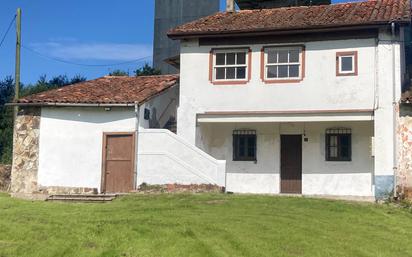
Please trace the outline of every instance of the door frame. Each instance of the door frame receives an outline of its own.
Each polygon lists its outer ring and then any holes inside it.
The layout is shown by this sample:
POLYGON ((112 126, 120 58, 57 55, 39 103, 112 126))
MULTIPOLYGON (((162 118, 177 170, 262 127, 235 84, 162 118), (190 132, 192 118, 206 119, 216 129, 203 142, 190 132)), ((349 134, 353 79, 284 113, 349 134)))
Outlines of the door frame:
POLYGON ((297 195, 302 195, 303 189, 303 140, 304 136, 303 134, 295 133, 282 133, 284 134, 279 133, 279 194, 292 194, 290 193, 282 193, 282 165, 281 161, 282 155, 281 157, 282 149, 282 136, 300 136, 301 138, 301 192, 299 193, 293 193, 297 195))
POLYGON ((106 193, 106 184, 105 186, 106 178, 106 157, 107 137, 110 136, 127 135, 132 136, 132 168, 133 166, 131 173, 132 171, 133 182, 132 180, 133 186, 133 190, 137 189, 136 188, 136 175, 135 177, 136 171, 136 133, 134 132, 103 132, 102 147, 102 160, 101 181, 100 192, 102 193, 106 193))

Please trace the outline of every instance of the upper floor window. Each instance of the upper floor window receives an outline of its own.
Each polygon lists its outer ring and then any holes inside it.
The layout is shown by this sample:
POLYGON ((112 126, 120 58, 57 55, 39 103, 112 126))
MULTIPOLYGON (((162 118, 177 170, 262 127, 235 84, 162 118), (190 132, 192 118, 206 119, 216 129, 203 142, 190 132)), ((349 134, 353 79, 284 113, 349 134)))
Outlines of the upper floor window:
POLYGON ((285 82, 297 82, 303 79, 304 73, 304 46, 285 46, 283 47, 265 47, 262 51, 262 80, 266 82, 272 82, 276 83, 285 82))
POLYGON ((332 128, 326 130, 326 161, 351 161, 351 129, 347 128, 332 128))
POLYGON ((356 50, 351 52, 337 52, 336 55, 336 75, 339 76, 346 76, 357 75, 358 71, 358 65, 357 54, 356 50))
POLYGON ((246 83, 250 75, 249 73, 250 65, 250 58, 249 49, 243 48, 245 49, 218 49, 212 50, 211 55, 212 68, 211 73, 211 81, 215 83, 215 84, 219 84, 219 82, 223 82, 222 84, 229 82, 234 84, 239 83, 246 83))

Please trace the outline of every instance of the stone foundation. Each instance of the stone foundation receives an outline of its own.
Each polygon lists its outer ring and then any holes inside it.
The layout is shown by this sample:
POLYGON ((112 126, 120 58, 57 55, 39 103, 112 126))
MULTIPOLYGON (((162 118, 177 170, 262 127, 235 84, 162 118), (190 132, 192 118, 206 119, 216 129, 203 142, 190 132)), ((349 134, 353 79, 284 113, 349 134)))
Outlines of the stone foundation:
POLYGON ((11 165, 0 165, 0 191, 9 191, 10 187, 11 168, 11 165))
POLYGON ((149 185, 145 183, 142 183, 138 188, 136 192, 141 193, 186 193, 184 192, 191 193, 204 193, 208 192, 219 193, 224 191, 224 188, 216 185, 208 184, 193 184, 187 185, 177 184, 155 185, 149 185))
POLYGON ((412 104, 402 104, 400 107, 400 113, 398 131, 398 141, 399 147, 398 158, 398 166, 397 183, 398 191, 401 195, 412 198, 412 104))
POLYGON ((13 149, 13 160, 11 178, 11 192, 14 194, 32 194, 37 192, 37 175, 38 169, 39 147, 40 123, 40 108, 21 108, 16 119, 14 128, 13 149))

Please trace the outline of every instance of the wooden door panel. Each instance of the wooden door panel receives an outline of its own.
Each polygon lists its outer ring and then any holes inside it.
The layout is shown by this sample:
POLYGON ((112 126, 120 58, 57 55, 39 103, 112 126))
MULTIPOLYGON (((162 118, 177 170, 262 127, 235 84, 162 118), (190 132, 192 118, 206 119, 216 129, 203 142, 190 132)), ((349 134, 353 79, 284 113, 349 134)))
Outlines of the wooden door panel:
POLYGON ((282 135, 281 138, 281 193, 302 193, 302 139, 301 135, 282 135))
POLYGON ((133 145, 131 141, 131 135, 113 135, 107 137, 106 154, 107 161, 108 160, 130 160, 134 157, 132 156, 133 152, 132 149, 133 145))
POLYGON ((103 184, 103 192, 118 193, 129 192, 134 189, 133 185, 134 181, 135 157, 135 139, 133 133, 108 133, 104 135, 104 152, 103 175, 104 179, 103 184))

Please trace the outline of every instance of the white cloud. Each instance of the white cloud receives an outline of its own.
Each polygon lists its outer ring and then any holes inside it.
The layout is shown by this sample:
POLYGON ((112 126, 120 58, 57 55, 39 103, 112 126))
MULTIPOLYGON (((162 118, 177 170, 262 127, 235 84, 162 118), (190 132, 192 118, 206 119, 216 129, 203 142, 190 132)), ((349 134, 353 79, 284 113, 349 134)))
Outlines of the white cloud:
POLYGON ((151 56, 152 54, 152 46, 147 44, 132 44, 118 43, 96 42, 88 43, 79 41, 72 39, 55 39, 42 43, 34 43, 30 44, 30 47, 39 52, 50 56, 67 60, 106 60, 129 61, 151 56))

